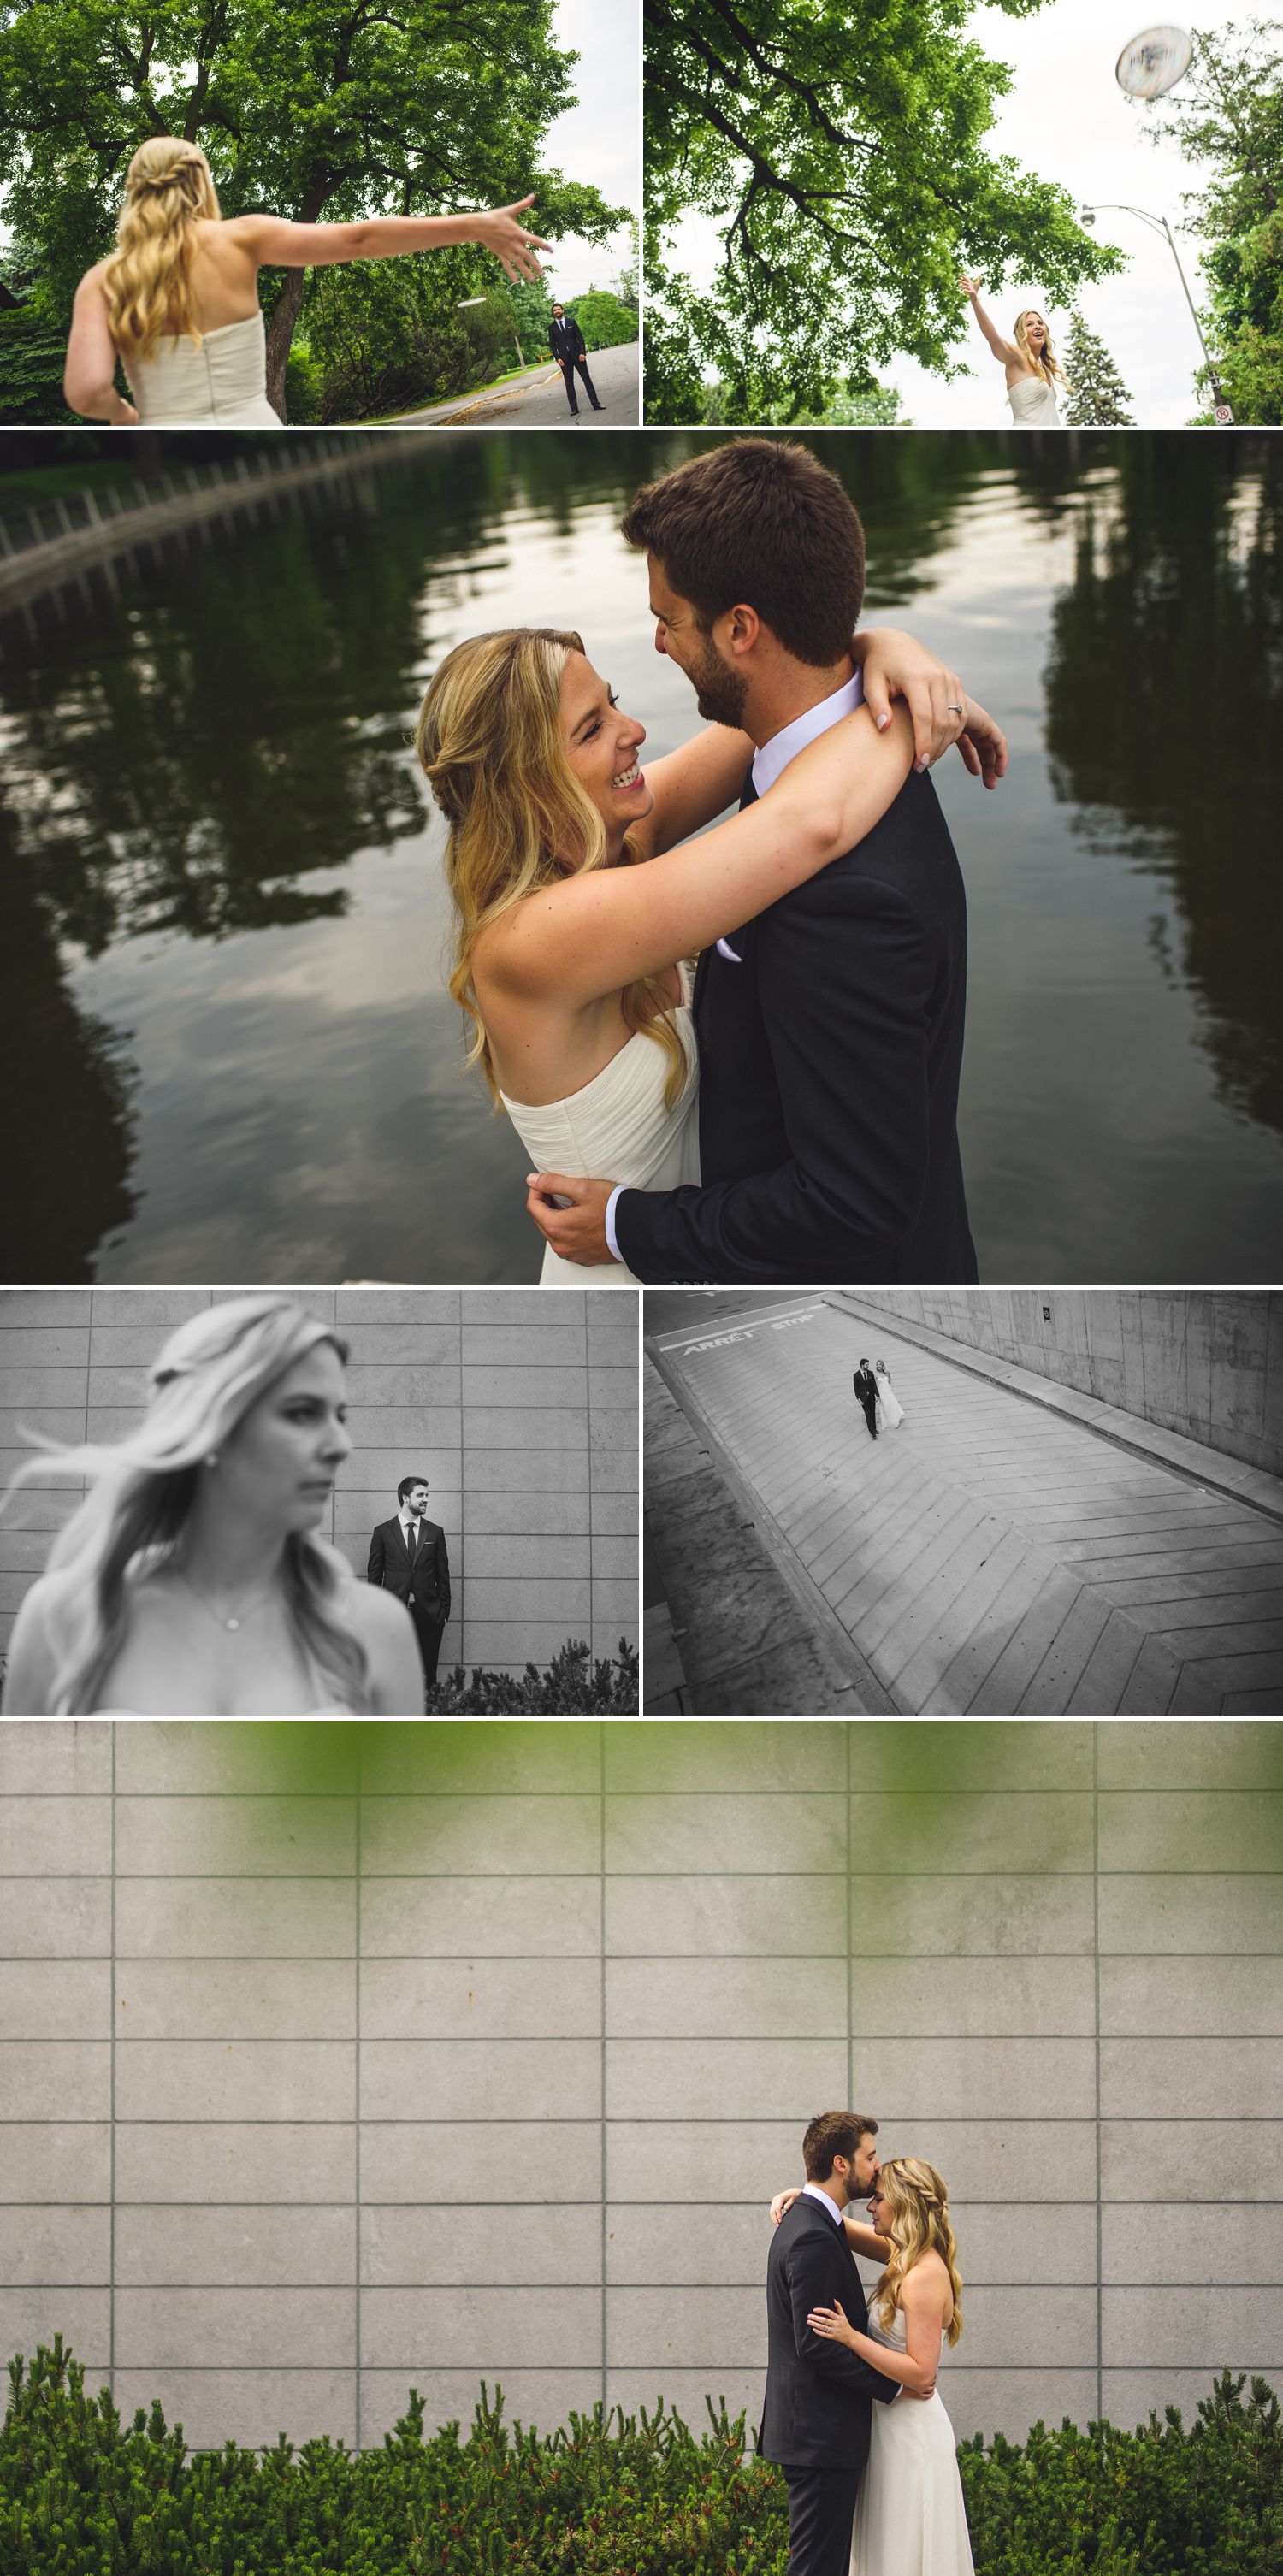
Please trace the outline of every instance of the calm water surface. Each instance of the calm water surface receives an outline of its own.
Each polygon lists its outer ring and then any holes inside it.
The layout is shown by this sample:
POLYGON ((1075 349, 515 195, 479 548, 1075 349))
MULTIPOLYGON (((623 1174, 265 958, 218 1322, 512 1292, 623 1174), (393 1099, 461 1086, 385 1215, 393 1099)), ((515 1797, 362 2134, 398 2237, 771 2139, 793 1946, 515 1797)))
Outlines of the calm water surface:
MULTIPOLYGON (((214 545, 132 563, 0 631, 5 1008, 26 1110, 10 1128, 10 1280, 129 1282, 525 1281, 538 1274, 517 1139, 461 1070, 460 1026, 441 984, 448 929, 439 828, 422 795, 407 740, 426 674, 460 636, 513 621, 579 626, 598 665, 662 753, 694 728, 687 684, 654 653, 643 566, 621 544, 616 521, 635 487, 694 443, 657 432, 579 442, 566 434, 423 439, 421 457, 366 471, 266 528, 220 527, 214 545)), ((953 662, 1009 729, 1013 768, 996 796, 984 796, 951 757, 938 777, 970 891, 971 975, 961 1137, 984 1279, 1017 1283, 1274 1281, 1283 1275, 1278 818, 1283 771, 1283 472, 1270 441, 1131 436, 1050 442, 860 433, 822 441, 867 521, 870 616, 902 620, 953 662)))

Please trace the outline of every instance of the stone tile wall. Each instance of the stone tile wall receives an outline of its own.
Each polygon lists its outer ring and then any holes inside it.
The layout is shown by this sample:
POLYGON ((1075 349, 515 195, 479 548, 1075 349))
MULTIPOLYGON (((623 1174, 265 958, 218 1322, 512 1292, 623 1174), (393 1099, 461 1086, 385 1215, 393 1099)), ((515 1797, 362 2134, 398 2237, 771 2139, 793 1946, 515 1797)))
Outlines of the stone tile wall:
MULTIPOLYGON (((545 1664, 573 1633, 607 1656, 637 1635, 637 1298, 626 1291, 380 1290, 306 1291, 306 1301, 349 1339, 352 1455, 342 1473, 325 1530, 364 1574, 371 1529, 396 1511, 396 1484, 406 1472, 429 1476, 433 1516, 446 1528, 455 1597, 442 1660, 521 1670, 528 1659, 545 1664)), ((32 1430, 69 1441, 118 1436, 137 1418, 147 1367, 166 1331, 220 1291, 94 1290, 0 1292, 0 1485, 29 1453, 21 1433, 32 1430)), ((0 1520, 0 1653, 24 1592, 46 1561, 51 1536, 75 1506, 66 1480, 52 1477, 11 1497, 0 1520)))
POLYGON ((1172 2399, 1189 2412, 1221 2366, 1279 2372, 1283 2227, 1276 2144, 1283 2089, 1283 1739, 1270 1724, 816 1722, 262 1727, 13 1721, 0 1734, 0 2344, 9 2352, 61 2331, 128 2410, 157 2396, 197 2444, 324 2432, 376 2442, 417 2384, 434 2419, 469 2417, 478 2380, 502 2381, 512 2412, 547 2425, 602 2396, 631 2408, 662 2394, 698 2423, 706 2391, 754 2414, 762 2389, 767 2196, 799 2173, 799 2135, 814 2110, 847 2102, 880 2118, 882 2150, 928 2154, 950 2182, 965 2278, 966 2332, 942 2383, 959 2434, 1106 2411, 1128 2425, 1172 2399))
POLYGON ((983 1350, 1276 1474, 1283 1474, 1283 1295, 1234 1291, 1201 1293, 1098 1290, 860 1291, 860 1302, 932 1326, 965 1345, 983 1350))

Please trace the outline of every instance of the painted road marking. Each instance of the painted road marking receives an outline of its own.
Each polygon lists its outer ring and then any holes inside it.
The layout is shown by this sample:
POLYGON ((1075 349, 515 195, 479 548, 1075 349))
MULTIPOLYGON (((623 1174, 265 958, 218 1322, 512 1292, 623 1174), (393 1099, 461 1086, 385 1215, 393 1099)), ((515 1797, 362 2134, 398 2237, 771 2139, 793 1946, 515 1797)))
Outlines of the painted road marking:
POLYGON ((792 1325, 812 1320, 825 1311, 821 1304, 814 1302, 805 1307, 780 1310, 742 1324, 727 1324, 723 1330, 692 1336, 689 1326, 685 1331, 660 1340, 655 1347, 684 1356, 691 1356, 753 1340, 760 1332, 785 1330, 792 1325))

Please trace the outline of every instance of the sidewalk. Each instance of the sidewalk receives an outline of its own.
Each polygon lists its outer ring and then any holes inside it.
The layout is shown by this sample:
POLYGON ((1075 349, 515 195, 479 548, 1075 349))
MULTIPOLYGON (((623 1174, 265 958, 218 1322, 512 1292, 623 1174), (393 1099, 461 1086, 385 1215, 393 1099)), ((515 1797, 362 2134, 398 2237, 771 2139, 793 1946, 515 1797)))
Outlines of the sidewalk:
POLYGON ((668 1324, 646 1345, 699 1436, 719 1446, 776 1537, 775 1561, 805 1578, 901 1714, 1274 1714, 1283 1710, 1283 1485, 1240 1462, 896 1319, 858 1298, 858 1294, 647 1303, 647 1316, 668 1324), (871 1442, 851 1391, 851 1373, 862 1354, 885 1357, 907 1417, 901 1429, 871 1442))

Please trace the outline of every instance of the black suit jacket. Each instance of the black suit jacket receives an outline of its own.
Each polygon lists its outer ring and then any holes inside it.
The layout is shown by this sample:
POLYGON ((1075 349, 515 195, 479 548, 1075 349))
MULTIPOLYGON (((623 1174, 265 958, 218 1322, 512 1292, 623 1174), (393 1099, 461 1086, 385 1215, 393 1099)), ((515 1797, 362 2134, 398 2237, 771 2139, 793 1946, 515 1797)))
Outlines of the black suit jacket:
POLYGON ((582 330, 573 315, 563 315, 560 320, 554 317, 549 323, 549 342, 554 356, 559 363, 586 355, 586 344, 582 330))
POLYGON ((876 1378, 871 1370, 862 1368, 853 1372, 853 1388, 858 1401, 863 1405, 871 1398, 876 1401, 878 1390, 876 1378))
POLYGON ((887 813, 860 844, 729 937, 738 965, 711 948, 700 959, 694 998, 700 1061, 701 1185, 658 1194, 629 1189, 617 1205, 615 1231, 624 1261, 643 1282, 824 1285, 967 1284, 976 1280, 956 1124, 965 1017, 967 904, 957 857, 929 775, 912 772, 887 813))
POLYGON ((862 2332, 867 2327, 867 2308, 861 2281, 843 2230, 835 2225, 820 2204, 803 2194, 795 2201, 772 2236, 767 2272, 768 2374, 758 2449, 767 2460, 792 2466, 863 2471, 870 2448, 872 2402, 894 2400, 900 2386, 841 2344, 816 2335, 806 2322, 812 2308, 840 2304, 853 2327, 862 2332))
POLYGON ((373 1529, 367 1571, 368 1582, 392 1591, 399 1600, 420 1610, 426 1617, 444 1622, 449 1618, 451 1597, 447 1547, 443 1528, 425 1518, 421 1520, 418 1546, 412 1566, 406 1536, 398 1516, 373 1529))

